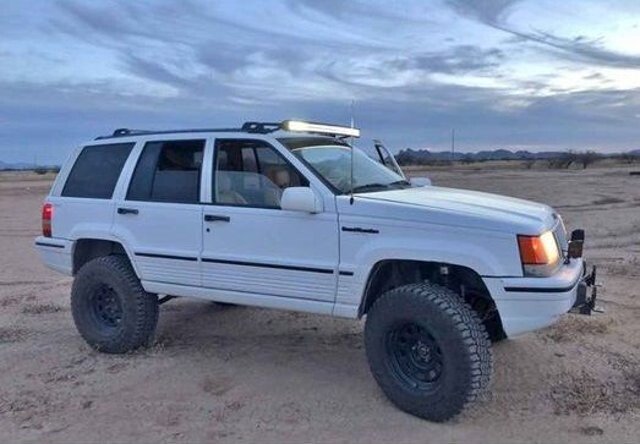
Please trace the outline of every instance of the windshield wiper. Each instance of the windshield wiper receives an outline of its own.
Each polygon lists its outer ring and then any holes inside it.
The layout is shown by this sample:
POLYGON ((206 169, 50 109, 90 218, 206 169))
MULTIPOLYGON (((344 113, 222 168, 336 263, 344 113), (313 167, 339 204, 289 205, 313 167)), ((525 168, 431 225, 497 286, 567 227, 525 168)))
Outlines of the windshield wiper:
POLYGON ((388 185, 393 186, 411 186, 411 183, 408 181, 404 179, 393 182, 392 182, 388 185))
POLYGON ((374 183, 362 185, 354 187, 353 191, 354 193, 361 192, 380 190, 392 189, 403 188, 410 186, 409 182, 405 180, 399 180, 389 183, 385 184, 381 183, 374 183))
POLYGON ((386 189, 388 188, 390 184, 376 183, 369 183, 371 184, 367 184, 354 187, 352 191, 355 193, 368 191, 372 191, 378 189, 386 189))

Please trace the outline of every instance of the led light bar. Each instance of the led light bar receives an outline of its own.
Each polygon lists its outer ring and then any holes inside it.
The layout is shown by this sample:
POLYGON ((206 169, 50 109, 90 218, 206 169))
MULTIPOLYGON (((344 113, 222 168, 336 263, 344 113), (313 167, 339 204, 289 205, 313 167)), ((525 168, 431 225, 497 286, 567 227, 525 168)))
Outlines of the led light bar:
POLYGON ((324 124, 293 120, 287 120, 282 122, 281 126, 285 131, 306 132, 325 134, 354 137, 360 137, 360 129, 342 126, 324 124))

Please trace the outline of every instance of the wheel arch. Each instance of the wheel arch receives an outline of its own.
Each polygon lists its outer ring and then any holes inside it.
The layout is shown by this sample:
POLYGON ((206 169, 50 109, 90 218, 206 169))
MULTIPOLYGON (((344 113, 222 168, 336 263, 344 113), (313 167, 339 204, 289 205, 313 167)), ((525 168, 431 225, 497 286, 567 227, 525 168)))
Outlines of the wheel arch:
POLYGON ((72 256, 72 272, 74 276, 83 265, 90 261, 99 257, 114 255, 122 256, 126 258, 138 277, 140 276, 130 253, 126 247, 120 240, 105 236, 89 236, 85 237, 80 237, 74 240, 72 256))
POLYGON ((399 286, 427 281, 446 287, 452 290, 470 305, 485 325, 492 339, 502 339, 506 337, 495 301, 480 274, 469 266, 448 262, 407 259, 382 259, 375 263, 370 269, 364 288, 357 314, 359 319, 365 315, 369 309, 378 298, 387 291, 399 286))

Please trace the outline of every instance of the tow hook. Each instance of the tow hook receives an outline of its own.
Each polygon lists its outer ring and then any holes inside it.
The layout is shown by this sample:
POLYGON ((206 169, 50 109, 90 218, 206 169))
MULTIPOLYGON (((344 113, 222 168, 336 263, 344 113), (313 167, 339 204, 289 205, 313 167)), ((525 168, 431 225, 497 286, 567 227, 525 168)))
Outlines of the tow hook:
POLYGON ((583 276, 578 286, 576 300, 573 306, 573 312, 585 315, 591 315, 592 312, 602 313, 605 311, 596 305, 597 295, 597 289, 602 285, 596 281, 597 269, 594 264, 590 273, 583 276))

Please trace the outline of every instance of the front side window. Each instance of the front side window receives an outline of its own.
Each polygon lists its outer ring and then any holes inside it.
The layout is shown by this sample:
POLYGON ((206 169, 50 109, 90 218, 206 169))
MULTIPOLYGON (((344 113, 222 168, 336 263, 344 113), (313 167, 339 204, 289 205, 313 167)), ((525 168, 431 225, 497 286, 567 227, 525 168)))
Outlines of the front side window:
POLYGON ((67 179, 61 194, 65 197, 94 198, 99 199, 110 199, 122 169, 134 145, 133 143, 119 144, 85 146, 77 158, 67 179))
POLYGON ((304 161, 339 193, 345 194, 350 192, 352 187, 351 178, 351 158, 353 150, 353 191, 357 193, 362 192, 368 192, 409 187, 409 183, 400 175, 374 160, 359 149, 350 147, 346 145, 315 145, 292 148, 292 152, 304 161))
POLYGON ((280 200, 283 192, 287 187, 305 186, 309 185, 308 181, 273 148, 265 142, 256 140, 217 140, 216 145, 215 166, 213 178, 214 202, 218 204, 267 208, 280 208, 280 200))
POLYGON ((127 200, 179 203, 199 203, 201 170, 205 143, 205 140, 174 140, 172 141, 156 141, 146 143, 132 177, 127 196, 127 200))

